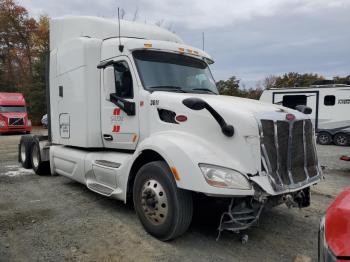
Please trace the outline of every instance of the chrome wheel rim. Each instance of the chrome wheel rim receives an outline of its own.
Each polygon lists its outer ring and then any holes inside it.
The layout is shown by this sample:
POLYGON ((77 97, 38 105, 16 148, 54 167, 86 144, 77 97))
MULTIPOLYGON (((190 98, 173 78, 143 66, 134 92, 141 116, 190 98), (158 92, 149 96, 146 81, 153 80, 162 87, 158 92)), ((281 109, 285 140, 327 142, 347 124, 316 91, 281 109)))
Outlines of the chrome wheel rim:
POLYGON ((153 224, 156 225, 162 224, 166 220, 168 213, 168 202, 165 190, 159 182, 153 179, 147 180, 144 184, 142 188, 141 195, 141 202, 142 210, 147 219, 153 224))
POLYGON ((22 142, 20 149, 21 161, 24 163, 26 161, 26 157, 25 146, 22 142))
POLYGON ((33 165, 36 169, 39 165, 39 152, 38 147, 34 145, 33 147, 32 154, 33 165))
POLYGON ((329 143, 329 137, 326 135, 320 135, 319 138, 320 143, 324 144, 329 143))

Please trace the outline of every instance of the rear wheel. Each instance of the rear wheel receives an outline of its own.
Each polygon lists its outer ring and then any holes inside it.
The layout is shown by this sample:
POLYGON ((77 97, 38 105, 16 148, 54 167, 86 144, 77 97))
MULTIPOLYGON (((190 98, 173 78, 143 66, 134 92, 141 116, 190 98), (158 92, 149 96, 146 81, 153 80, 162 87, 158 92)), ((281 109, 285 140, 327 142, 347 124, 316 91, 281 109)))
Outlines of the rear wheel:
POLYGON ((335 144, 341 146, 346 146, 350 144, 350 136, 346 134, 342 133, 341 133, 334 135, 334 139, 333 139, 335 144))
POLYGON ((133 199, 136 212, 142 224, 146 231, 155 237, 163 241, 171 240, 183 234, 188 228, 191 222, 193 210, 192 201, 192 196, 190 192, 178 188, 171 172, 167 164, 162 161, 154 161, 156 162, 151 162, 141 167, 136 176, 133 191, 133 199))
POLYGON ((22 136, 20 140, 19 149, 19 161, 24 168, 28 169, 32 167, 31 160, 31 148, 34 141, 33 137, 29 135, 30 136, 22 136))
POLYGON ((33 169, 37 175, 45 175, 50 174, 50 170, 49 161, 44 161, 44 163, 41 159, 39 142, 38 141, 34 141, 34 142, 31 149, 31 164, 33 169))
POLYGON ((330 134, 326 132, 320 132, 317 137, 317 143, 323 145, 327 145, 331 144, 332 140, 332 138, 330 134))

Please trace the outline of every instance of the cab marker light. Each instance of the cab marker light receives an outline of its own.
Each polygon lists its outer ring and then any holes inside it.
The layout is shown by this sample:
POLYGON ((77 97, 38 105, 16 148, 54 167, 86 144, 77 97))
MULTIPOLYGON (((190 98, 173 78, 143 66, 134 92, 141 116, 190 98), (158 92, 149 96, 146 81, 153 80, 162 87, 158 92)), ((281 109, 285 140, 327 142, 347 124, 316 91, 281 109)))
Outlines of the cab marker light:
POLYGON ((137 141, 137 136, 138 135, 134 134, 132 142, 135 143, 136 139, 137 141))
POLYGON ((180 177, 176 168, 175 167, 171 167, 171 170, 176 181, 180 181, 180 177))
POLYGON ((189 53, 192 53, 194 51, 191 49, 187 49, 188 54, 189 53))
POLYGON ((183 48, 179 48, 177 49, 181 52, 179 53, 184 53, 185 51, 185 49, 183 48))
POLYGON ((144 46, 146 48, 152 48, 152 44, 150 43, 145 43, 144 46))

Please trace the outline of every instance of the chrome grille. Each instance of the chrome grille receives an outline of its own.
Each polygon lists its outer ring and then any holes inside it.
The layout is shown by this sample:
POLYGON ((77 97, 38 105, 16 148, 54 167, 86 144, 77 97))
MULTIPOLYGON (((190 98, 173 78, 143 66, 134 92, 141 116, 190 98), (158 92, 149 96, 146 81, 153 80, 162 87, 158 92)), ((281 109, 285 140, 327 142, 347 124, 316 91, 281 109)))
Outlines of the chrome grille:
POLYGON ((284 121, 280 120, 276 121, 270 120, 261 120, 261 144, 263 159, 270 177, 276 189, 284 189, 287 185, 289 188, 299 186, 307 182, 318 175, 319 173, 314 141, 312 124, 310 120, 284 121))
POLYGON ((24 126, 24 119, 22 118, 9 118, 8 121, 8 125, 11 126, 24 126))

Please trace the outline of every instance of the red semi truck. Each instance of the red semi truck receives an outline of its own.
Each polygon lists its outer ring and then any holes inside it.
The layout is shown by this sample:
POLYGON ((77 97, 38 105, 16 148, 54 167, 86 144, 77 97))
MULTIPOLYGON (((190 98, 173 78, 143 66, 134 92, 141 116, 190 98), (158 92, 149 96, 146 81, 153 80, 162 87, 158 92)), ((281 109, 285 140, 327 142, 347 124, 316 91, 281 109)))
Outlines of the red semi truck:
POLYGON ((23 132, 27 133, 27 134, 31 132, 31 122, 28 118, 28 115, 26 109, 26 103, 23 94, 19 93, 0 93, 0 134, 6 133, 17 132, 23 132))

